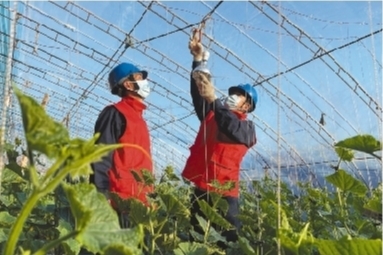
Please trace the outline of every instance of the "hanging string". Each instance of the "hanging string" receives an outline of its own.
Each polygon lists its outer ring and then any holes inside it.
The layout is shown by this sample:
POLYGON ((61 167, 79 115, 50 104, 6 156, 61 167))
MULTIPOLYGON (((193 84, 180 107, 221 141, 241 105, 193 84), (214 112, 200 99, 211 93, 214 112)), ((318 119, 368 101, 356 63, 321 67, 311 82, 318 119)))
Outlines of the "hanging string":
MULTIPOLYGON (((281 143, 281 130, 280 123, 281 125, 280 107, 281 109, 280 100, 281 102, 280 95, 280 87, 281 77, 279 74, 277 82, 277 100, 278 104, 277 109, 277 135, 278 133, 277 140, 278 167, 277 182, 277 203, 278 207, 277 211, 278 217, 277 222, 278 226, 277 227, 279 233, 281 226, 281 169, 281 149, 280 151, 281 143)), ((278 73, 280 73, 281 57, 281 27, 283 23, 283 21, 280 12, 280 6, 281 4, 279 0, 278 5, 278 22, 279 20, 278 29, 278 60, 277 65, 278 73)), ((277 241, 278 255, 281 255, 281 247, 280 238, 277 238, 277 241)))

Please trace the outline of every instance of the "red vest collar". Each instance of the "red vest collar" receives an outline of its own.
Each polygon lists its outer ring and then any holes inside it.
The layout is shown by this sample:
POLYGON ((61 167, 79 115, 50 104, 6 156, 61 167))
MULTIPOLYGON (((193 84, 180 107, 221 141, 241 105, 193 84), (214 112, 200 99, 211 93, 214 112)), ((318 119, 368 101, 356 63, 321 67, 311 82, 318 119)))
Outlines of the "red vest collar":
POLYGON ((147 107, 143 102, 136 98, 129 96, 123 98, 120 100, 129 105, 134 109, 139 112, 141 112, 147 108, 147 107))
POLYGON ((245 120, 247 118, 247 114, 236 111, 231 111, 241 120, 245 120))

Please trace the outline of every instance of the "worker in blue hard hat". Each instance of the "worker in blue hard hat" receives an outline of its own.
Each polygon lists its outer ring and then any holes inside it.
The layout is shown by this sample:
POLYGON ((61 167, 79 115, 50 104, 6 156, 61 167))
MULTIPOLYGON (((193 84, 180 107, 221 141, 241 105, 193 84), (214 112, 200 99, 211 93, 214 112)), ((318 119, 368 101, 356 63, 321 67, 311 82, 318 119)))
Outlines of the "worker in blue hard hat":
MULTIPOLYGON (((212 205, 211 192, 219 193, 228 204, 228 211, 221 214, 234 228, 221 232, 227 242, 236 241, 241 224, 237 216, 239 212, 239 178, 240 166, 243 158, 249 149, 256 144, 256 136, 254 123, 247 119, 247 114, 255 110, 258 98, 255 88, 249 84, 239 84, 228 89, 228 95, 222 103, 215 94, 215 89, 212 83, 210 71, 206 67, 206 57, 202 44, 196 38, 192 38, 189 43, 189 48, 193 58, 190 91, 195 111, 201 123, 194 143, 190 148, 190 154, 182 174, 184 178, 194 184, 194 193, 191 197, 191 225, 196 233, 204 234, 196 216, 198 215, 207 219, 201 210, 197 200, 202 199, 212 205), (223 185, 230 181, 233 189, 224 189, 217 187, 216 182, 223 185)), ((222 242, 217 242, 220 247, 225 248, 226 244, 222 242)), ((190 238, 195 241, 193 233, 190 238)))
MULTIPOLYGON (((141 170, 146 170, 152 172, 152 165, 150 141, 150 136, 146 122, 143 117, 143 113, 146 108, 144 101, 150 93, 150 88, 147 79, 148 73, 129 63, 121 63, 111 70, 108 79, 110 89, 112 94, 117 95, 122 99, 118 102, 105 107, 100 114, 95 124, 95 133, 99 133, 100 136, 97 142, 105 144, 114 144, 121 143, 135 146, 125 146, 114 151, 100 161, 92 164, 93 173, 90 177, 90 182, 94 184, 101 193, 108 194, 111 192, 115 193, 123 199, 135 198, 146 204, 147 200, 146 195, 153 190, 153 187, 144 185, 136 181, 131 171, 136 171, 138 175, 141 175, 141 170)), ((127 215, 120 215, 121 227, 127 227, 127 215)))

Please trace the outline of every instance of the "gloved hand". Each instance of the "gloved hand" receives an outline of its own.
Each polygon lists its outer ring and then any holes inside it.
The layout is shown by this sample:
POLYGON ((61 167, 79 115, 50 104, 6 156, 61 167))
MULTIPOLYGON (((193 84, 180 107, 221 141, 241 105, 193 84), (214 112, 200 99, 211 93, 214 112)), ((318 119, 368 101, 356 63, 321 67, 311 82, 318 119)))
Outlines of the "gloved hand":
POLYGON ((190 52, 193 56, 194 57, 194 61, 202 61, 204 48, 201 42, 199 42, 199 35, 198 31, 197 33, 194 33, 194 35, 189 42, 189 45, 188 45, 190 52))
POLYGON ((208 80, 208 75, 202 72, 196 72, 193 74, 193 78, 195 79, 197 87, 201 96, 202 97, 209 103, 211 103, 217 99, 216 95, 215 94, 215 89, 213 85, 209 79, 208 80))

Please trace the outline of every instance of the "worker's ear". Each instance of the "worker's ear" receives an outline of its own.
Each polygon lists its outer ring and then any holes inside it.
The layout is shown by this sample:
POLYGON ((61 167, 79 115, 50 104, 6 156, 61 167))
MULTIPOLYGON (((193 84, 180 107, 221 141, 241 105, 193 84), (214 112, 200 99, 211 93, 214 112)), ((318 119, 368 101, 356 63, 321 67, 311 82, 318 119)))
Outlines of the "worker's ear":
POLYGON ((134 83, 133 83, 127 79, 127 80, 124 81, 122 85, 124 87, 128 90, 130 91, 134 91, 135 90, 134 83))

